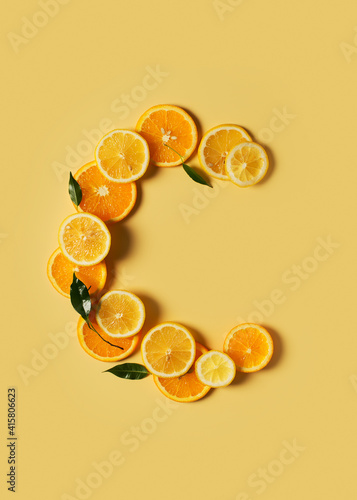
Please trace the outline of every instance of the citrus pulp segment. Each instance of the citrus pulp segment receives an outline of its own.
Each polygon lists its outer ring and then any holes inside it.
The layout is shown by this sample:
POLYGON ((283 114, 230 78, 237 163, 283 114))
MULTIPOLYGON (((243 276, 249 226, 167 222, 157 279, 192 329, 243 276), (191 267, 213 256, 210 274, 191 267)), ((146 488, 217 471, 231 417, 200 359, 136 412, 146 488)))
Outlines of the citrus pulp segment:
POLYGON ((125 130, 117 129, 110 132, 103 137, 95 149, 95 157, 98 167, 104 176, 113 182, 124 183, 132 182, 143 176, 146 171, 149 164, 150 156, 148 145, 144 138, 136 132, 125 130))
POLYGON ((130 337, 138 333, 141 329, 145 320, 145 310, 143 302, 133 293, 123 290, 114 290, 108 292, 101 297, 97 307, 96 320, 102 330, 110 336, 121 338, 130 337))
POLYGON ((191 156, 197 144, 197 128, 193 119, 187 112, 178 106, 170 105, 158 105, 149 109, 139 118, 136 129, 148 143, 150 151, 151 161, 154 165, 162 167, 172 167, 182 164, 181 155, 185 161, 191 156))
POLYGON ((273 341, 268 331, 261 326, 251 323, 246 323, 234 327, 228 334, 224 343, 224 350, 234 361, 238 370, 245 373, 255 372, 265 367, 269 362, 273 354, 273 341))
POLYGON ((195 359, 196 345, 195 341, 191 333, 184 326, 171 322, 167 322, 158 325, 153 328, 147 333, 143 339, 141 348, 143 361, 147 369, 152 373, 160 377, 169 378, 178 377, 185 374, 191 367, 195 359))
POLYGON ((111 237, 108 229, 104 222, 96 216, 88 213, 77 213, 67 217, 61 224, 59 230, 59 245, 64 256, 77 265, 82 266, 91 266, 99 263, 106 257, 109 251, 111 242, 111 237))

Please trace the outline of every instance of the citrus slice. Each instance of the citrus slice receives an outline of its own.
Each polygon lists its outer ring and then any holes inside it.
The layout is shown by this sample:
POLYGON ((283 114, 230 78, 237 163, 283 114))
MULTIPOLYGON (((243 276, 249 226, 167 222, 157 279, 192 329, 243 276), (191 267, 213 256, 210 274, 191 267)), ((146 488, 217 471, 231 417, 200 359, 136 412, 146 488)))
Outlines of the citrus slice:
POLYGON ((104 339, 103 341, 98 334, 89 328, 86 322, 80 317, 77 326, 77 334, 80 345, 89 355, 98 360, 112 362, 118 361, 126 358, 134 352, 139 342, 140 334, 138 334, 129 338, 118 339, 114 339, 101 330, 99 326, 94 322, 92 323, 94 327, 104 339), (113 344, 124 349, 116 348, 104 341, 105 340, 113 344))
POLYGON ((141 330, 145 320, 145 311, 144 304, 137 296, 130 292, 122 290, 112 290, 103 295, 100 300, 97 307, 96 318, 97 322, 103 331, 112 337, 124 338, 133 336, 141 330))
POLYGON ((186 161, 193 152, 197 144, 197 129, 194 121, 190 115, 180 107, 169 105, 157 105, 149 109, 140 117, 136 126, 136 130, 143 136, 149 145, 151 160, 154 165, 162 167, 172 167, 182 164, 181 155, 186 161), (167 146, 174 148, 175 152, 167 146))
POLYGON ((247 142, 252 140, 247 131, 238 125, 231 125, 227 124, 214 127, 204 134, 200 143, 198 151, 198 157, 200 164, 205 171, 211 176, 219 179, 228 180, 228 176, 225 169, 225 161, 228 154, 233 147, 243 142, 247 142))
POLYGON ((104 261, 92 266, 83 267, 74 264, 66 258, 64 256, 59 248, 53 252, 48 262, 47 269, 48 277, 51 283, 57 291, 66 297, 70 299, 70 286, 73 280, 73 274, 75 271, 77 278, 83 282, 89 290, 91 294, 101 291, 104 287, 106 281, 107 273, 106 265, 104 261))
POLYGON ((196 361, 195 370, 197 378, 204 384, 214 388, 224 387, 230 384, 235 377, 236 369, 234 362, 228 355, 218 351, 211 350, 204 354, 196 361))
POLYGON ((176 323, 168 322, 157 325, 148 332, 143 339, 141 348, 143 361, 147 369, 152 373, 160 377, 169 378, 178 377, 185 374, 189 370, 193 363, 195 358, 196 344, 194 339, 190 332, 184 327, 176 323))
POLYGON ((249 373, 250 372, 255 372, 265 367, 271 359, 273 352, 273 342, 271 337, 266 329, 258 325, 250 323, 235 326, 228 334, 224 343, 224 350, 234 361, 238 371, 249 373))
MULTIPOLYGON (((211 388, 208 386, 203 384, 198 380, 194 370, 191 368, 187 373, 179 377, 171 378, 164 378, 153 375, 154 382, 162 394, 175 401, 182 402, 191 402, 196 401, 204 397, 211 388)), ((196 342, 196 352, 195 361, 204 353, 208 352, 207 348, 196 342)))
POLYGON ((133 182, 143 176, 147 169, 150 157, 148 145, 143 137, 135 132, 127 130, 116 129, 110 132, 103 137, 97 146, 95 152, 95 157, 98 167, 105 177, 114 182, 123 183, 133 182))
POLYGON ((243 142, 234 147, 227 156, 225 165, 227 174, 230 180, 235 184, 242 187, 252 186, 261 180, 265 175, 269 166, 269 162, 267 154, 263 147, 256 143, 252 142, 243 142))
POLYGON ((94 214, 107 223, 111 223, 119 221, 126 217, 135 205, 137 195, 137 191, 135 183, 120 183, 111 181, 102 174, 95 162, 90 162, 79 169, 74 175, 82 190, 82 200, 77 210, 94 214))
POLYGON ((77 213, 67 217, 61 224, 59 230, 59 245, 61 250, 65 257, 78 266, 91 266, 97 264, 103 260, 109 252, 111 241, 111 237, 108 229, 104 222, 96 216, 88 213, 77 213))

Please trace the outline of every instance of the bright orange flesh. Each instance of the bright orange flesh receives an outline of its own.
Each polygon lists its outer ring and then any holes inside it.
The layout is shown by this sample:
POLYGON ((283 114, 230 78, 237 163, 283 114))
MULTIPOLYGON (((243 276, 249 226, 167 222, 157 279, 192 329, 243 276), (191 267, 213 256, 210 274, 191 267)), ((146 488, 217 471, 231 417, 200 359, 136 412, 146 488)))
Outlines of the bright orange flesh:
POLYGON ((102 220, 106 222, 117 222, 127 216, 135 205, 137 191, 135 183, 124 183, 112 182, 103 175, 97 166, 95 162, 90 162, 82 167, 75 173, 74 177, 80 185, 82 192, 82 200, 79 206, 80 210, 91 213, 97 216, 102 220))
POLYGON ((103 290, 106 281, 107 273, 106 265, 104 261, 93 266, 77 266, 64 257, 59 247, 51 256, 48 262, 47 271, 48 278, 56 290, 63 295, 68 298, 70 297, 70 286, 73 280, 73 273, 75 272, 78 279, 80 279, 90 290, 90 295, 103 290))
POLYGON ((271 359, 273 352, 273 342, 271 337, 267 330, 259 325, 249 323, 235 326, 227 336, 224 343, 224 352, 228 354, 234 361, 238 371, 249 373, 257 371, 265 367, 271 359))
POLYGON ((140 334, 127 338, 114 339, 106 334, 95 322, 92 322, 93 326, 100 334, 103 338, 112 344, 117 345, 123 348, 123 350, 114 347, 102 340, 98 334, 90 329, 84 320, 80 316, 77 327, 77 333, 79 342, 81 346, 89 355, 98 360, 112 362, 124 359, 131 355, 135 350, 139 342, 140 334))
MULTIPOLYGON (((164 395, 173 400, 180 402, 191 402, 196 401, 204 397, 210 389, 210 387, 203 384, 198 380, 194 370, 191 368, 189 372, 179 377, 171 378, 165 378, 154 375, 154 381, 158 388, 164 395)), ((195 361, 204 353, 208 352, 207 348, 196 342, 196 352, 195 361)))
POLYGON ((181 164, 180 154, 185 160, 191 155, 195 148, 197 143, 197 128, 191 116, 185 111, 177 106, 167 105, 159 105, 151 108, 144 113, 140 118, 137 124, 136 129, 148 143, 150 152, 151 162, 157 166, 166 167, 176 166, 181 164), (168 148, 165 144, 174 149, 177 153, 168 148))

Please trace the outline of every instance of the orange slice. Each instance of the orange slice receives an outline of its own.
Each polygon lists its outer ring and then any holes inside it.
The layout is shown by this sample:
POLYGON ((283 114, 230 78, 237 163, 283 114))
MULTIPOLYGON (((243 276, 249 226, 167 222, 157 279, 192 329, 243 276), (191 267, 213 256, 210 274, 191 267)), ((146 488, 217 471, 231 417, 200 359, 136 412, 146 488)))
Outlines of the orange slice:
POLYGON ((143 137, 135 132, 117 129, 112 131, 104 136, 96 147, 95 153, 95 157, 98 167, 104 176, 113 182, 124 183, 132 182, 143 176, 149 164, 150 157, 148 145, 143 137))
POLYGON ((267 330, 261 326, 250 323, 235 326, 228 334, 224 343, 224 350, 234 361, 238 370, 246 373, 258 371, 265 367, 271 359, 273 352, 273 342, 271 337, 267 330))
POLYGON ((61 250, 65 257, 78 266, 91 266, 97 264, 103 260, 109 252, 111 241, 111 237, 107 227, 102 220, 94 215, 87 213, 77 213, 67 217, 60 226, 59 231, 59 245, 61 250))
POLYGON ((247 131, 238 125, 231 125, 228 124, 216 126, 205 133, 200 143, 198 151, 198 159, 203 169, 211 176, 219 179, 228 180, 228 176, 225 169, 225 161, 228 154, 233 147, 243 142, 247 142, 252 140, 247 131))
POLYGON ((106 281, 107 273, 106 265, 104 261, 92 266, 85 267, 77 266, 64 257, 59 247, 53 253, 48 261, 47 270, 48 277, 51 283, 57 291, 66 297, 70 299, 70 286, 73 280, 73 272, 89 289, 90 295, 103 290, 106 281))
MULTIPOLYGON (((195 371, 191 369, 185 374, 179 377, 171 378, 165 378, 154 375, 153 376, 154 381, 159 390, 167 397, 175 401, 182 402, 191 402, 196 401, 204 397, 210 389, 210 387, 201 383, 197 378, 195 371)), ((208 351, 208 349, 196 341, 196 353, 195 360, 197 360, 200 356, 208 351)))
POLYGON ((99 326, 94 322, 92 323, 94 327, 100 334, 103 338, 113 344, 123 348, 123 350, 113 347, 101 339, 99 335, 90 329, 84 320, 80 316, 77 326, 77 334, 80 345, 89 355, 98 360, 112 362, 118 361, 126 358, 134 352, 139 342, 140 334, 124 339, 114 339, 101 330, 99 326))
POLYGON ((166 322, 158 325, 150 330, 143 339, 141 348, 143 361, 147 369, 152 373, 160 377, 169 378, 178 377, 185 374, 191 367, 195 358, 196 344, 194 339, 190 332, 184 327, 176 323, 170 322, 166 322))
POLYGON ((188 113, 179 107, 171 105, 157 105, 146 111, 140 118, 135 128, 145 139, 149 145, 151 160, 154 165, 162 167, 172 167, 182 164, 179 154, 183 157, 185 162, 191 156, 197 144, 197 129, 194 121, 188 113), (178 152, 176 153, 164 145, 166 144, 178 152))
POLYGON ((199 357, 195 364, 195 370, 197 378, 201 383, 209 386, 215 388, 225 387, 231 383, 234 379, 236 374, 236 368, 232 359, 225 353, 218 351, 211 350, 199 357))
POLYGON ((263 147, 256 143, 252 142, 242 142, 231 150, 227 156, 225 165, 227 174, 230 180, 235 184, 241 187, 246 187, 254 185, 262 179, 265 175, 269 166, 269 162, 267 154, 263 147))
POLYGON ((139 332, 143 326, 145 319, 145 310, 143 302, 137 296, 130 292, 122 290, 114 290, 108 292, 101 297, 97 307, 96 318, 97 322, 103 331, 112 337, 124 338, 133 336, 139 332))
POLYGON ((120 183, 111 181, 102 174, 95 162, 90 162, 79 169, 74 175, 82 190, 82 200, 78 208, 79 211, 87 212, 96 215, 102 220, 108 223, 116 222, 125 218, 130 212, 136 203, 137 191, 135 183, 120 183))

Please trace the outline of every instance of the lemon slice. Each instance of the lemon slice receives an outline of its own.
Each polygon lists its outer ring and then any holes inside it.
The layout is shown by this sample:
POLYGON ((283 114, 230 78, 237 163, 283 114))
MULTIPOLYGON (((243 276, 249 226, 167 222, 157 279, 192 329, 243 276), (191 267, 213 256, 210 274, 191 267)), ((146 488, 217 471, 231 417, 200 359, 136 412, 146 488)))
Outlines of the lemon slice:
POLYGON ((96 315, 96 319, 98 324, 104 332, 113 337, 125 338, 137 334, 141 329, 145 320, 145 310, 144 305, 140 299, 134 294, 130 292, 122 290, 114 290, 108 292, 102 296, 98 304, 96 315))
POLYGON ((205 385, 215 388, 224 387, 230 384, 234 379, 236 372, 236 368, 234 362, 228 355, 221 352, 212 350, 207 353, 202 355, 196 362, 195 367, 196 377, 205 385))
POLYGON ((169 378, 178 377, 185 374, 190 368, 194 362, 196 350, 196 344, 194 339, 190 332, 184 327, 176 323, 169 322, 160 324, 150 330, 143 339, 141 348, 143 361, 146 367, 150 372, 159 377, 169 378))
POLYGON ((214 127, 204 134, 199 146, 198 153, 198 158, 202 167, 210 176, 224 180, 229 180, 225 169, 225 160, 230 150, 235 146, 242 142, 247 142, 252 140, 247 131, 238 125, 232 125, 227 124, 214 127))
POLYGON ((230 151, 226 159, 226 171, 229 178, 233 183, 241 187, 246 187, 254 185, 262 179, 265 175, 269 166, 269 162, 267 154, 263 147, 256 143, 252 142, 245 142, 237 145, 230 151))
POLYGON ((67 217, 61 224, 59 230, 59 245, 63 255, 76 265, 81 266, 92 266, 99 263, 105 258, 109 251, 111 243, 111 236, 107 227, 103 221, 96 216, 88 213, 77 213, 67 217))
POLYGON ((146 171, 149 164, 150 157, 148 145, 144 138, 136 132, 118 129, 112 131, 104 136, 96 147, 95 153, 95 157, 98 167, 104 176, 110 180, 115 182, 126 183, 134 181, 143 176, 146 171))

